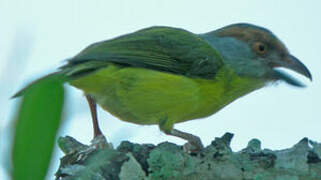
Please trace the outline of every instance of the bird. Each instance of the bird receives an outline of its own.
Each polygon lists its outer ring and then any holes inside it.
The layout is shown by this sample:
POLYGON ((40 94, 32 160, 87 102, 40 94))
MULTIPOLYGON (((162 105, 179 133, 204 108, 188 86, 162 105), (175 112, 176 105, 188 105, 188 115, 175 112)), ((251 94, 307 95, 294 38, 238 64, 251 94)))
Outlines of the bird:
POLYGON ((281 81, 296 87, 305 87, 305 85, 279 68, 286 68, 304 76, 312 81, 312 76, 309 70, 301 61, 291 54, 283 42, 269 30, 263 27, 247 23, 239 23, 229 25, 210 32, 198 34, 180 28, 164 26, 154 26, 140 30, 111 39, 92 44, 70 59, 55 72, 32 83, 12 97, 21 96, 34 84, 49 77, 56 76, 62 77, 66 83, 83 91, 88 102, 90 108, 95 138, 103 135, 98 124, 97 111, 97 104, 103 109, 123 121, 143 125, 157 125, 165 134, 174 136, 187 140, 186 147, 193 151, 201 150, 203 146, 201 139, 197 136, 174 128, 174 124, 211 116, 235 100, 256 90, 260 89, 276 82, 281 81))

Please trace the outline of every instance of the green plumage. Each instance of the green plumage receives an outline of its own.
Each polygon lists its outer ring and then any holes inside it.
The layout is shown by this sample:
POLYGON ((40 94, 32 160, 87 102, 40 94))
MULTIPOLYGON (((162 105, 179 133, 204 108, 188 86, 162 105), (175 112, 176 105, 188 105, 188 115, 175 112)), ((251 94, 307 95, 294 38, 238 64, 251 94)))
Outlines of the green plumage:
POLYGON ((152 27, 110 40, 96 43, 88 47, 69 61, 69 64, 65 67, 75 67, 74 65, 90 61, 111 62, 123 66, 139 67, 178 74, 192 77, 209 78, 213 78, 223 63, 221 58, 217 52, 203 39, 197 35, 182 29, 166 27, 152 27))
POLYGON ((111 40, 93 44, 71 59, 63 69, 71 69, 69 76, 74 77, 70 84, 82 90, 93 97, 99 105, 122 120, 138 124, 162 124, 161 129, 168 131, 172 128, 174 123, 205 117, 214 113, 237 98, 263 86, 264 82, 248 77, 239 77, 229 66, 224 66, 222 58, 210 44, 197 35, 181 29, 166 27, 153 27, 111 40))

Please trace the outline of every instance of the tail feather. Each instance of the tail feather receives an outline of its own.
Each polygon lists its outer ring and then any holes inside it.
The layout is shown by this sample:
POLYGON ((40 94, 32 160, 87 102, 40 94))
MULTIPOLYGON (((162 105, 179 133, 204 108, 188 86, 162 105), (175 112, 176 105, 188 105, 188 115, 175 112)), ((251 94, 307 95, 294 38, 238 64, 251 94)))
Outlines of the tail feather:
POLYGON ((12 99, 15 98, 19 97, 24 95, 25 92, 34 87, 34 85, 40 82, 49 80, 53 79, 53 78, 58 80, 62 82, 62 83, 65 82, 65 77, 63 71, 59 71, 61 72, 56 72, 45 76, 39 79, 34 81, 16 93, 11 97, 12 99))
POLYGON ((109 63, 104 62, 100 61, 87 61, 77 64, 68 64, 66 65, 61 67, 58 72, 53 73, 43 77, 31 83, 21 90, 15 94, 10 98, 16 98, 22 96, 25 92, 31 88, 36 84, 40 82, 45 81, 52 79, 62 80, 60 81, 63 83, 69 80, 72 80, 90 73, 101 68, 106 67, 109 63))

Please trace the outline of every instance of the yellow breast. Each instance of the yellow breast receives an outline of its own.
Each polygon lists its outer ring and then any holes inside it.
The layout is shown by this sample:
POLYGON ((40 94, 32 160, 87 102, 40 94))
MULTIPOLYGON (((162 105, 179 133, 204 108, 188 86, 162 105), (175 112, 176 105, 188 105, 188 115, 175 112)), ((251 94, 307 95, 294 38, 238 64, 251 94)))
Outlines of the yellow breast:
POLYGON ((122 120, 138 124, 159 124, 160 121, 165 118, 173 124, 179 122, 205 117, 214 113, 237 98, 259 87, 258 83, 253 83, 252 79, 241 78, 237 76, 232 72, 224 68, 221 69, 216 78, 212 80, 191 78, 185 76, 140 68, 136 68, 128 67, 124 68, 111 64, 110 66, 100 69, 95 72, 72 81, 69 83, 74 86, 93 96, 96 101, 101 107, 122 120))

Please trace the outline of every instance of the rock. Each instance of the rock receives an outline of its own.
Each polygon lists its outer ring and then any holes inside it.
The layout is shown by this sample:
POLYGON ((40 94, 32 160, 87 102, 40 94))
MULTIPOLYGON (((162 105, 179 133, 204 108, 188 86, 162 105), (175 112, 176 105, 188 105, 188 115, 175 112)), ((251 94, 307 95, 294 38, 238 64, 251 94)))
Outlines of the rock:
POLYGON ((261 150, 261 142, 257 139, 252 139, 244 149, 238 152, 233 152, 230 146, 233 134, 227 133, 221 137, 217 138, 200 152, 196 153, 186 153, 182 147, 172 143, 166 142, 161 143, 156 146, 151 144, 135 144, 128 141, 122 142, 116 150, 109 144, 103 140, 88 146, 82 144, 70 137, 59 138, 59 143, 60 147, 66 155, 61 158, 61 163, 56 175, 56 179, 67 180, 76 179, 97 180, 101 179, 114 180, 169 180, 173 179, 178 180, 253 180, 321 180, 321 144, 304 138, 298 143, 291 148, 287 149, 274 151, 266 149, 261 150))

